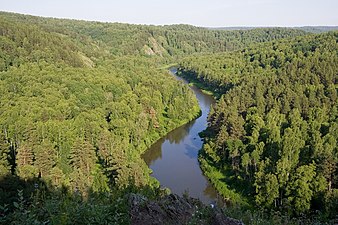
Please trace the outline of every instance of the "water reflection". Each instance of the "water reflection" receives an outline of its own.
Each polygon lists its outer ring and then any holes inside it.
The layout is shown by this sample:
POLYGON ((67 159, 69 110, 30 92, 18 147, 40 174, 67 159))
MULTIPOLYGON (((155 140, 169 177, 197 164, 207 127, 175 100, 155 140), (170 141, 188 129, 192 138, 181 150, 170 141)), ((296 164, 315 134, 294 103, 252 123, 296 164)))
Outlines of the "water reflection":
MULTIPOLYGON (((205 94, 195 87, 191 87, 197 97, 202 113, 201 117, 185 125, 184 125, 169 133, 153 145, 149 149, 143 156, 144 160, 153 172, 152 176, 159 180, 162 186, 167 187, 174 193, 182 195, 184 192, 188 192, 190 196, 197 198, 206 203, 217 202, 217 193, 202 173, 197 159, 199 149, 201 149, 203 143, 198 133, 206 129, 207 121, 207 117, 210 107, 215 101, 212 97, 205 94)), ((176 77, 174 74, 175 70, 170 71, 177 79, 182 80, 182 78, 176 77)))
MULTIPOLYGON (((197 154, 199 149, 196 148, 196 146, 187 144, 185 144, 185 147, 186 151, 184 152, 186 156, 187 156, 192 159, 198 158, 197 157, 196 152, 197 154)), ((196 162, 198 162, 197 160, 196 162)))
POLYGON ((195 122, 196 121, 192 121, 187 124, 181 127, 180 128, 182 129, 177 129, 171 132, 170 132, 166 135, 166 139, 172 144, 179 144, 184 138, 185 137, 189 134, 191 128, 195 122))
POLYGON ((162 148, 161 147, 165 140, 165 138, 161 138, 154 144, 144 153, 142 157, 148 166, 152 164, 155 160, 163 158, 162 157, 162 151, 157 150, 162 148))

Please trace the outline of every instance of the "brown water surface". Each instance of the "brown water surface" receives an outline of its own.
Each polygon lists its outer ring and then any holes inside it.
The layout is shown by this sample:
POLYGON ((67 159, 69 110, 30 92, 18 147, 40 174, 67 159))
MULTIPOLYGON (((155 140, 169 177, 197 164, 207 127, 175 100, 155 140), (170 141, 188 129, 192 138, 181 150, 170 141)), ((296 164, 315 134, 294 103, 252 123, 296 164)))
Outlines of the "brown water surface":
MULTIPOLYGON (((198 152, 202 147, 203 142, 199 136, 198 133, 206 129, 207 125, 207 118, 211 105, 216 102, 213 97, 205 94, 195 86, 190 87, 194 92, 198 100, 202 114, 200 117, 172 131, 162 138, 149 148, 143 156, 143 158, 147 164, 153 171, 152 176, 159 180, 162 187, 166 187, 170 189, 172 193, 181 195, 185 192, 188 192, 191 197, 198 198, 205 203, 212 203, 217 201, 218 195, 216 191, 209 182, 207 178, 203 174, 199 166, 198 157, 198 152)), ((172 68, 170 71, 171 75, 175 76, 178 80, 187 83, 185 80, 175 75, 176 69, 172 68)))

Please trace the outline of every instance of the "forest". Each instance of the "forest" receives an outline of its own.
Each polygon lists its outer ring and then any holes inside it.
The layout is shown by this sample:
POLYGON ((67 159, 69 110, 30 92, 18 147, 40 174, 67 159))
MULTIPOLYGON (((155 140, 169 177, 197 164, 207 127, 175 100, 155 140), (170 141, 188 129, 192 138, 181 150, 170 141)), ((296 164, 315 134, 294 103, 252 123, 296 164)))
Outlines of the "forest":
POLYGON ((317 210, 332 217, 336 216, 338 205, 338 149, 337 116, 338 32, 331 32, 319 35, 305 36, 259 44, 239 51, 185 58, 180 63, 181 75, 193 81, 203 83, 205 88, 215 93, 220 98, 208 116, 208 129, 204 132, 205 142, 199 159, 203 170, 222 194, 240 204, 255 204, 269 211, 276 210, 296 215, 312 212, 317 210), (239 192, 246 197, 241 199, 239 192))
POLYGON ((153 199, 164 194, 157 180, 150 176, 151 171, 140 157, 151 144, 173 129, 199 116, 200 112, 196 98, 189 88, 168 75, 165 67, 178 61, 181 75, 200 83, 220 98, 209 116, 209 127, 204 133, 205 143, 200 156, 201 167, 222 195, 228 197, 230 191, 225 187, 240 181, 244 189, 240 191, 247 204, 260 206, 266 209, 286 211, 291 215, 319 210, 332 218, 337 207, 337 56, 337 32, 314 35, 298 29, 284 28, 261 28, 246 30, 214 30, 186 25, 159 26, 93 22, 74 20, 46 18, 4 12, 0 12, 0 224, 61 224, 95 223, 100 224, 129 224, 126 194, 139 192, 153 199), (227 183, 216 177, 226 174, 237 178, 227 183))

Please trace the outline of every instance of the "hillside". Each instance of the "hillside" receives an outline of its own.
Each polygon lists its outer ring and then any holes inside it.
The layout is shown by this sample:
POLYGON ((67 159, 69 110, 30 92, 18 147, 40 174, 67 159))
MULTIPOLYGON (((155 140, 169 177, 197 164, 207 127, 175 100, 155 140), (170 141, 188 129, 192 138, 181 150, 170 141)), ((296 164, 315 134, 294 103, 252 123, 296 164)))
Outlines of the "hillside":
MULTIPOLYGON (((228 164, 233 166, 231 170, 244 180, 251 192, 256 181, 260 196, 267 192, 265 175, 254 181, 255 172, 261 171, 275 182, 276 172, 273 168, 280 158, 252 160, 252 152, 257 143, 273 141, 263 146, 281 146, 282 141, 293 142, 292 136, 299 138, 301 145, 301 163, 292 162, 290 167, 285 168, 286 173, 304 174, 307 167, 310 172, 303 188, 313 192, 306 198, 292 198, 291 192, 299 194, 294 186, 280 186, 281 199, 290 198, 291 203, 304 204, 306 210, 314 209, 312 201, 317 201, 320 193, 324 196, 325 212, 330 212, 334 204, 337 183, 334 175, 336 159, 336 117, 337 33, 331 33, 320 36, 308 35, 303 31, 285 28, 266 28, 241 31, 218 31, 186 25, 154 26, 95 22, 37 17, 0 11, 0 224, 60 224, 89 223, 106 224, 129 224, 132 207, 128 201, 130 192, 149 198, 149 207, 166 202, 168 191, 161 189, 158 181, 150 177, 151 172, 140 156, 151 144, 170 131, 194 119, 200 114, 196 97, 188 86, 169 76, 165 68, 167 64, 180 61, 181 70, 208 86, 210 90, 223 96, 212 111, 208 136, 201 162, 206 172, 209 164, 217 170, 228 164), (275 140, 266 133, 259 137, 254 127, 255 119, 265 122, 260 129, 273 129, 279 139, 275 140), (281 119, 275 122, 268 119, 269 112, 281 119), (299 130, 293 127, 304 123, 306 128, 299 130), (242 163, 242 152, 246 158, 246 163, 242 163), (324 191, 329 186, 333 192, 324 191), (321 171, 316 168, 322 162, 321 171), (311 149, 311 154, 307 152, 302 149, 311 149), (227 151, 232 150, 230 158, 227 151)), ((208 221, 208 215, 214 218, 218 212, 204 206, 203 210, 195 217, 197 210, 188 207, 187 221, 198 223, 200 218, 208 221)), ((281 205, 273 188, 273 199, 258 198, 257 204, 272 209, 272 202, 281 205)), ((297 177, 286 175, 295 184, 300 182, 297 177)), ((272 153, 267 150, 264 154, 269 158, 272 153)), ((145 211, 143 204, 139 209, 145 211)))
POLYGON ((195 82, 200 83, 207 89, 221 96, 209 116, 208 129, 204 132, 205 142, 200 158, 202 168, 218 189, 225 197, 240 204, 253 204, 269 211, 279 211, 294 215, 306 214, 318 210, 334 219, 338 205, 338 179, 337 175, 338 149, 337 118, 338 32, 331 32, 326 34, 306 36, 260 44, 235 52, 192 57, 188 57, 180 62, 181 75, 195 82))
MULTIPOLYGON (((168 75, 164 69, 159 69, 155 60, 135 55, 115 57, 105 50, 106 46, 86 36, 73 36, 49 31, 33 23, 23 23, 1 16, 0 24, 1 44, 0 103, 0 204, 6 210, 0 214, 4 215, 17 209, 16 204, 20 198, 28 203, 21 207, 31 206, 36 185, 46 194, 41 201, 47 204, 48 195, 69 199, 72 204, 76 204, 76 195, 88 200, 89 195, 106 195, 121 192, 130 185, 137 187, 146 186, 156 189, 160 186, 157 181, 149 176, 151 172, 140 156, 152 143, 168 132, 198 116, 199 112, 196 98, 191 90, 168 75)), ((1 222, 17 224, 11 217, 1 218, 1 222)), ((25 216, 21 215, 20 219, 25 222, 25 216)), ((110 200, 116 204, 117 197, 110 200)), ((94 200, 99 205, 100 198, 94 200)))
MULTIPOLYGON (((115 23, 106 23, 59 19, 46 18, 2 12, 0 12, 0 17, 3 22, 2 29, 10 29, 11 25, 16 31, 18 25, 30 29, 38 28, 39 32, 52 34, 73 40, 72 45, 77 46, 77 49, 71 48, 74 52, 80 49, 89 59, 104 57, 108 54, 117 56, 134 54, 141 55, 174 56, 196 53, 213 52, 229 51, 241 48, 251 43, 269 41, 276 39, 288 37, 292 37, 307 34, 299 30, 283 28, 261 29, 255 29, 247 31, 219 31, 196 27, 188 25, 176 25, 160 26, 138 25, 115 23)), ((22 28, 17 35, 21 36, 35 32, 22 31, 22 28)), ((5 32, 3 36, 11 39, 5 32)), ((17 45, 21 46, 23 44, 21 40, 17 45)), ((38 33, 37 37, 42 36, 38 33)), ((28 41, 31 38, 27 37, 28 41)))
POLYGON ((336 31, 338 30, 338 26, 305 26, 303 27, 299 27, 299 29, 300 29, 307 32, 316 33, 322 33, 332 31, 336 31))
MULTIPOLYGON (((301 26, 297 27, 289 27, 295 29, 300 30, 311 33, 322 33, 332 31, 337 31, 338 29, 338 27, 336 26, 301 26)), ((211 26, 210 30, 226 30, 230 31, 239 30, 248 30, 257 29, 257 27, 218 27, 212 28, 211 26)), ((266 26, 265 28, 267 28, 266 26)))

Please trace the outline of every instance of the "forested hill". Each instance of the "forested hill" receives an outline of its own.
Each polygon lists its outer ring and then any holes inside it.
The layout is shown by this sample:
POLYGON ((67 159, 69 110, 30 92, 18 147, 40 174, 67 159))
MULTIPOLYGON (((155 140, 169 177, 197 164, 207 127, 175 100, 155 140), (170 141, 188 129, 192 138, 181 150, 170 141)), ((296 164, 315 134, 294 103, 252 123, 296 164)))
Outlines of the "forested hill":
MULTIPOLYGON (((57 49, 59 39, 67 40, 69 46, 62 46, 65 52, 70 52, 77 62, 72 62, 76 65, 86 63, 88 59, 83 59, 82 54, 92 60, 109 55, 119 56, 129 54, 167 56, 173 56, 196 53, 229 51, 245 47, 251 43, 270 41, 276 39, 288 37, 292 37, 307 34, 303 31, 294 29, 278 28, 255 29, 246 31, 218 31, 186 25, 154 26, 148 25, 136 25, 116 23, 108 23, 46 18, 4 12, 0 12, 1 27, 3 39, 16 48, 22 48, 25 43, 23 38, 37 43, 29 43, 33 49, 43 51, 44 44, 46 40, 51 40, 57 49), (72 53, 80 53, 80 58, 72 53)), ((64 56, 64 52, 59 52, 63 60, 68 60, 68 56, 64 56)))
POLYGON ((320 210, 325 215, 336 216, 338 205, 338 142, 338 103, 337 98, 338 66, 338 32, 307 36, 261 44, 237 52, 186 58, 180 63, 182 75, 202 83, 210 90, 219 93, 221 97, 210 113, 206 139, 200 159, 203 169, 223 195, 235 201, 243 202, 243 195, 260 207, 273 211, 279 211, 297 215, 320 210), (238 197, 238 193, 242 193, 242 198, 238 197))
MULTIPOLYGON (((305 32, 314 33, 322 33, 332 31, 336 31, 338 30, 338 26, 303 26, 301 27, 292 27, 292 28, 305 31, 305 32)), ((215 30, 248 30, 257 29, 257 27, 217 27, 213 28, 211 27, 208 29, 215 30)))
POLYGON ((30 21, 19 21, 20 15, 5 14, 0 17, 0 162, 0 224, 44 224, 43 220, 55 220, 54 224, 77 224, 87 216, 92 220, 101 219, 100 224, 123 223, 120 217, 128 218, 128 213, 119 216, 116 211, 126 209, 119 206, 121 200, 117 197, 128 186, 140 188, 147 185, 151 191, 158 189, 159 183, 149 177, 150 171, 140 156, 152 143, 173 129, 195 118, 199 113, 197 99, 189 88, 176 80, 163 69, 159 69, 155 59, 134 55, 116 57, 110 52, 105 44, 94 40, 90 37, 67 30, 70 34, 47 30, 50 25, 44 27, 30 21), (91 199, 96 217, 89 214, 90 206, 80 211, 79 220, 69 211, 63 212, 62 207, 75 209, 83 204, 81 198, 88 200, 92 194, 97 196, 91 199), (57 210, 50 214, 40 209, 46 207, 50 210, 57 210), (34 208, 38 209, 36 214, 26 213, 34 208))
MULTIPOLYGON (((242 129, 249 132, 251 128, 241 126, 257 112, 262 120, 266 119, 264 110, 272 110, 280 120, 267 126, 276 126, 277 138, 282 135, 286 142, 295 133, 300 140, 298 129, 287 131, 286 125, 292 112, 296 117, 295 124, 306 121, 311 132, 300 147, 311 146, 311 136, 321 141, 317 149, 310 150, 323 158, 313 157, 315 163, 309 164, 312 154, 302 158, 310 169, 309 179, 314 180, 312 171, 317 171, 317 163, 327 162, 330 167, 321 168, 331 175, 332 162, 328 160, 332 151, 325 152, 322 147, 328 144, 335 150, 334 139, 328 136, 334 128, 334 106, 331 102, 336 98, 332 77, 336 74, 336 59, 336 34, 324 36, 300 38, 307 33, 293 29, 257 29, 246 31, 213 31, 188 25, 152 26, 94 22, 36 17, 11 13, 0 12, 0 223, 9 224, 65 224, 126 224, 129 218, 126 193, 143 191, 152 198, 157 198, 161 192, 157 181, 149 177, 150 171, 140 156, 152 143, 171 130, 199 116, 198 102, 190 89, 167 74, 163 64, 194 53, 217 53, 245 49, 216 57, 230 57, 225 64, 212 63, 205 68, 209 72, 201 74, 212 87, 219 86, 221 91, 237 86, 215 108, 210 118, 218 118, 218 111, 224 120, 212 120, 210 145, 216 160, 223 157, 212 144, 219 131, 233 136, 230 146, 248 146, 242 129), (246 109, 255 103, 254 96, 249 96, 256 87, 255 78, 262 83, 255 93, 260 97, 256 109, 246 109), (292 48, 286 47, 290 40, 277 42, 277 39, 297 37, 292 43, 292 48), (290 81, 285 74, 285 66, 295 73, 290 81), (223 79, 216 71, 220 65, 225 71, 223 79), (260 89, 269 96, 266 101, 262 101, 260 89), (228 110, 222 111, 232 99, 236 100, 228 110), (299 76, 308 71, 312 72, 310 78, 299 76), (258 42, 276 41, 262 44, 255 47, 258 42), (266 54, 259 53, 260 48, 266 49, 266 54), (264 89, 269 85, 273 86, 273 90, 264 89), (227 130, 219 127, 224 122, 227 130), (279 102, 276 95, 284 97, 279 102), (315 65, 311 68, 309 62, 315 65)), ((231 158, 223 158, 222 164, 234 158, 234 168, 241 173, 246 167, 245 179, 253 179, 255 171, 273 168, 275 161, 260 163, 248 160, 239 167, 240 150, 231 158)), ((329 185, 328 178, 333 191, 336 187, 335 178, 323 176, 321 184, 329 185)), ((297 189, 287 189, 284 182, 279 193, 284 198, 297 189)), ((295 171, 295 163, 286 168, 287 173, 295 171)), ((262 198, 261 204, 270 206, 271 200, 262 198)), ((181 63, 187 67, 197 62, 191 57, 191 62, 181 63)), ((252 143, 244 152, 249 154, 256 142, 252 143)), ((315 190, 305 202, 309 206, 308 200, 317 194, 315 190)), ((295 172, 302 175, 304 166, 295 172)), ((296 177, 287 177, 296 183, 296 177)), ((225 146, 222 153, 226 154, 225 146)))
POLYGON ((316 33, 322 33, 332 31, 338 31, 338 26, 302 26, 304 27, 299 27, 297 28, 307 32, 316 33))

